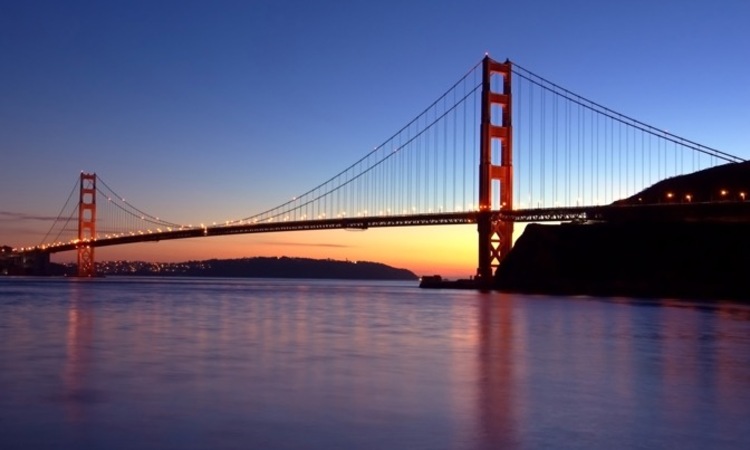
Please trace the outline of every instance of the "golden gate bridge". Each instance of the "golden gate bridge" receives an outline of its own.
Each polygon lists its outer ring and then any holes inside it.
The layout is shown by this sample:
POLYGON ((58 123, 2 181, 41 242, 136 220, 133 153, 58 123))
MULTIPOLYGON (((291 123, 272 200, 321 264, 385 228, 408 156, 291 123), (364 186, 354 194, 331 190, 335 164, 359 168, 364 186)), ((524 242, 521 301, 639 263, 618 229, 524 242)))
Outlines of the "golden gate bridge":
POLYGON ((642 219, 668 216, 674 218, 702 217, 721 208, 721 213, 746 212, 745 192, 723 192, 720 202, 695 202, 690 193, 669 193, 656 204, 612 204, 666 178, 722 164, 742 162, 741 158, 692 141, 617 112, 570 91, 510 61, 498 62, 486 56, 408 123, 360 159, 313 188, 267 210, 218 223, 181 225, 142 211, 114 191, 98 174, 81 172, 51 228, 39 244, 14 250, 20 253, 78 251, 78 276, 95 275, 94 248, 131 243, 238 234, 307 230, 475 224, 478 230, 477 280, 488 286, 494 271, 511 248, 514 222, 642 219))

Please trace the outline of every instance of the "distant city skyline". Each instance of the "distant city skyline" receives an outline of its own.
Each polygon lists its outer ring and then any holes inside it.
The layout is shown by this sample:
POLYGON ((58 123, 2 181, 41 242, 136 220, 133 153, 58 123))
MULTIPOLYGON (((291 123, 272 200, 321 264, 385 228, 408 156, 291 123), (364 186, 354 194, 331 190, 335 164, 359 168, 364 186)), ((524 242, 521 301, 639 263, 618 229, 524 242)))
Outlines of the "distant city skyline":
MULTIPOLYGON (((0 245, 22 246, 39 243, 80 171, 95 172, 139 208, 178 223, 208 223, 247 216, 304 192, 352 163, 405 124, 487 52, 498 61, 509 58, 563 86, 632 117, 690 139, 750 159, 750 89, 747 85, 750 3, 743 1, 637 1, 626 4, 582 1, 350 2, 102 2, 11 2, 0 7, 0 46, 5 60, 0 75, 0 150, 3 162, 0 183, 0 245)), ((193 259, 283 256, 377 261, 423 274, 471 275, 476 267, 476 230, 474 226, 276 233, 131 245, 96 250, 98 259, 124 259, 171 262, 193 259)), ((55 255, 54 261, 70 261, 75 254, 55 255)))

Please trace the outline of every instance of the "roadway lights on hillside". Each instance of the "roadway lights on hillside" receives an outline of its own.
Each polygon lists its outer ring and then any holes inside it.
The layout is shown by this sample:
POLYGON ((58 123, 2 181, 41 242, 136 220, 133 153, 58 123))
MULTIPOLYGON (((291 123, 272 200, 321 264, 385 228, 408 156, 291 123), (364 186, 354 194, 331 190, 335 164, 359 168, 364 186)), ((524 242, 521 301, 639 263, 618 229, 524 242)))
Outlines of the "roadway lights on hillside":
POLYGON ((742 201, 744 201, 746 196, 746 193, 744 192, 740 192, 739 194, 742 201))
POLYGON ((692 200, 692 196, 691 194, 687 194, 686 193, 685 198, 687 202, 691 202, 692 200))
POLYGON ((666 196, 668 199, 672 199, 673 198, 673 194, 672 192, 668 192, 667 191, 666 196))
POLYGON ((728 194, 728 191, 723 189, 720 192, 721 196, 724 197, 728 194))

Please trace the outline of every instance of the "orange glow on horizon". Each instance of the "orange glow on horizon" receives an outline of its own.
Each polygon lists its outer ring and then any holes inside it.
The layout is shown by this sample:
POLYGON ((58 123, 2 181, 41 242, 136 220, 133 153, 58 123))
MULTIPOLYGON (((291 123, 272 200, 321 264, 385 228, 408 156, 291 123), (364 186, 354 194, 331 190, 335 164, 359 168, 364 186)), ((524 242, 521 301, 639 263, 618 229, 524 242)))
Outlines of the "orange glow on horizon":
MULTIPOLYGON (((475 225, 441 226, 370 229, 362 231, 331 230, 252 234, 237 236, 183 239, 178 240, 97 248, 97 261, 114 260, 138 260, 152 262, 176 262, 209 259, 228 259, 250 257, 294 257, 377 262, 410 270, 418 276, 437 274, 447 277, 467 277, 475 274, 477 261, 477 233, 475 225)), ((75 262, 75 252, 65 252, 51 256, 54 262, 75 262)))
MULTIPOLYGON (((331 230, 267 233, 201 238, 196 238, 96 248, 96 261, 123 260, 154 262, 179 262, 192 260, 227 259, 262 256, 269 257, 297 257, 323 259, 372 261, 410 270, 418 276, 438 274, 447 278, 465 278, 476 274, 478 241, 476 225, 375 228, 362 231, 331 230)), ((32 241, 40 238, 27 228, 21 232, 0 233, 0 245, 11 244, 18 240, 32 241)), ((76 261, 76 251, 51 254, 52 262, 67 263, 76 261)), ((514 228, 514 241, 522 234, 525 224, 517 223, 514 228)))

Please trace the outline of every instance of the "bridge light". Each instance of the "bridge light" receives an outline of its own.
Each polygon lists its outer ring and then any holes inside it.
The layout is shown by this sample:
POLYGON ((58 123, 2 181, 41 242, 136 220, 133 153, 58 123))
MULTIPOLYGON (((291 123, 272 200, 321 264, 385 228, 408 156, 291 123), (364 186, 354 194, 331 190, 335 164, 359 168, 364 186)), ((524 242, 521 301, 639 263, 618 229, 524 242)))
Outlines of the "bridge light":
POLYGON ((688 201, 686 202, 691 202, 692 200, 692 195, 690 194, 686 194, 685 199, 688 201))
POLYGON ((669 199, 673 198, 673 193, 671 192, 667 192, 666 197, 669 199))
POLYGON ((739 194, 740 196, 743 201, 745 200, 745 196, 746 196, 745 192, 740 192, 739 194))
POLYGON ((727 190, 722 189, 720 192, 722 196, 726 196, 728 192, 727 191, 727 190))

